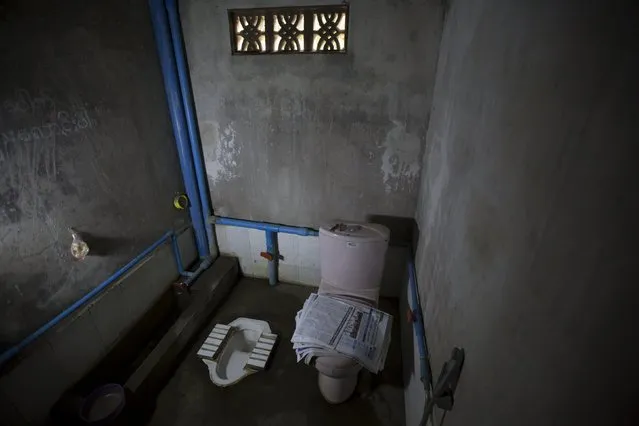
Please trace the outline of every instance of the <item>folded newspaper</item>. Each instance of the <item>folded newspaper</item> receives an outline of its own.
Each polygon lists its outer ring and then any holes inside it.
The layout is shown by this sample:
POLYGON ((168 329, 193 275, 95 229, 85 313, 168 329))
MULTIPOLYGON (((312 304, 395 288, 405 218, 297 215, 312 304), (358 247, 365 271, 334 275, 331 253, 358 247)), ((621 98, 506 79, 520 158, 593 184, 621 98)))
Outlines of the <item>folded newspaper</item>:
POLYGON ((320 295, 313 293, 305 302, 302 309, 296 314, 296 328, 291 341, 296 352, 298 362, 304 360, 308 365, 315 357, 327 355, 335 355, 336 352, 352 358, 369 370, 376 373, 383 369, 391 338, 392 316, 384 312, 355 301, 334 298, 328 295, 320 295))

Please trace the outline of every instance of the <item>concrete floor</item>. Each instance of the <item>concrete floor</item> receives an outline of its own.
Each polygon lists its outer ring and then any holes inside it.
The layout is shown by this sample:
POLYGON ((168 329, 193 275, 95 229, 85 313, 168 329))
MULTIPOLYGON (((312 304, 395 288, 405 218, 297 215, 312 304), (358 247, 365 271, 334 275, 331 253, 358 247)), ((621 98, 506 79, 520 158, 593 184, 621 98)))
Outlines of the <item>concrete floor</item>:
POLYGON ((269 426, 290 425, 301 426, 348 425, 387 426, 404 424, 404 411, 402 373, 398 315, 396 300, 381 300, 380 307, 395 317, 392 342, 384 371, 378 375, 360 374, 360 384, 354 396, 342 405, 331 405, 324 401, 317 387, 317 373, 314 368, 297 363, 290 341, 294 328, 294 316, 314 288, 285 284, 270 289, 266 281, 244 278, 239 281, 226 301, 190 349, 173 376, 158 397, 151 425, 217 425, 269 426), (215 323, 228 323, 240 315, 268 321, 280 340, 268 370, 250 376, 228 388, 218 388, 209 381, 207 367, 196 355, 197 350, 215 323))

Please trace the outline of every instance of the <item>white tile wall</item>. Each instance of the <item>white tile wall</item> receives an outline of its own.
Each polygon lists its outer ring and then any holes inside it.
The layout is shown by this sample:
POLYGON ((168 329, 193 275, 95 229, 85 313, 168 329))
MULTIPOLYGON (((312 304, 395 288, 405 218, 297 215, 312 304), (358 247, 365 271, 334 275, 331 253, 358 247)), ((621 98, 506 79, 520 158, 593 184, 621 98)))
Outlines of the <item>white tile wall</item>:
MULTIPOLYGON (((279 252, 284 258, 280 260, 279 271, 279 281, 315 286, 319 286, 320 276, 319 251, 319 241, 317 237, 309 236, 299 236, 290 234, 278 233, 279 252)), ((260 253, 266 251, 266 239, 264 231, 234 227, 223 225, 215 225, 220 253, 234 256, 238 258, 244 275, 254 277, 267 278, 267 260, 261 257, 260 253)))
MULTIPOLYGON (((319 238, 315 237, 278 233, 279 252, 283 257, 279 266, 279 278, 281 282, 295 283, 318 287, 320 282, 320 261, 319 238)), ((215 225, 220 253, 238 257, 243 275, 253 277, 268 278, 267 260, 261 257, 260 253, 266 251, 266 239, 264 231, 221 225, 215 225)), ((402 283, 406 276, 406 264, 409 253, 406 248, 390 246, 387 252, 381 288, 381 295, 388 297, 399 297, 402 283)))

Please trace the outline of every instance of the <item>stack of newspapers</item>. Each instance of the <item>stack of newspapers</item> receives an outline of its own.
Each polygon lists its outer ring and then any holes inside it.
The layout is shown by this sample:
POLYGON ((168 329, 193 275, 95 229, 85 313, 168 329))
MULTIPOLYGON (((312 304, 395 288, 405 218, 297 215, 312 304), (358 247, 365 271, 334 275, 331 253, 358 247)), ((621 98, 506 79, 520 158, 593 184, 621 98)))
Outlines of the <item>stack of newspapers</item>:
POLYGON ((377 373, 383 369, 391 338, 392 316, 384 312, 355 301, 334 298, 328 295, 319 295, 314 293, 310 295, 296 317, 296 328, 291 341, 296 352, 298 362, 303 360, 309 365, 314 357, 341 354, 352 358, 373 373, 377 373))

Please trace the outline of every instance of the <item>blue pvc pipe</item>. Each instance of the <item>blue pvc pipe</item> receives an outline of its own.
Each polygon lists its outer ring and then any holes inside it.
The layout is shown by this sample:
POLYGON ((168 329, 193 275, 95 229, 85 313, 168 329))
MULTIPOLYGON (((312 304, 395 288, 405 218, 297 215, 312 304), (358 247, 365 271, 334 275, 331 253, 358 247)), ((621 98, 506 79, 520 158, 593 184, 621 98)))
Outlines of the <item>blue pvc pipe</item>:
POLYGON ((177 235, 174 233, 171 237, 171 241, 172 245, 173 253, 175 259, 176 265, 178 272, 181 276, 185 276, 189 277, 194 275, 194 272, 190 272, 185 270, 182 260, 182 258, 177 239, 177 235))
POLYGON ((277 285, 278 281, 278 275, 279 253, 277 232, 271 231, 266 231, 266 246, 267 252, 271 255, 271 259, 268 262, 268 273, 269 285, 273 286, 277 285))
POLYGON ((210 257, 203 259, 197 269, 193 272, 189 272, 187 275, 188 278, 185 280, 185 284, 189 287, 194 284, 195 280, 207 269, 212 265, 213 261, 214 260, 210 257))
POLYGON ((177 269, 179 274, 182 275, 185 271, 182 261, 182 260, 176 236, 173 233, 171 236, 171 240, 174 258, 175 258, 177 269))
POLYGON ((319 235, 318 231, 309 228, 289 226, 273 224, 264 222, 260 222, 238 219, 216 216, 214 216, 213 220, 215 224, 233 226, 266 231, 270 231, 278 233, 284 233, 305 236, 315 236, 319 235))
POLYGON ((185 126, 185 114, 183 106, 181 90, 178 81, 178 73, 167 15, 163 0, 149 0, 151 15, 160 62, 162 70, 170 118, 172 123, 182 173, 186 192, 189 200, 189 211, 194 230, 199 255, 202 259, 211 255, 206 233, 206 219, 203 214, 194 168, 193 155, 191 151, 187 130, 185 126))
POLYGON ((184 48, 184 44, 178 6, 176 0, 165 0, 166 9, 168 13, 169 24, 171 33, 174 55, 177 67, 178 78, 181 92, 185 118, 188 132, 198 190, 200 199, 202 215, 204 219, 205 223, 207 239, 209 247, 213 247, 213 228, 207 219, 211 215, 210 200, 210 196, 208 192, 207 179, 201 152, 201 144, 197 124, 197 120, 195 112, 191 86, 189 76, 189 69, 184 48))
POLYGON ((411 309, 413 316, 413 326, 415 335, 417 340, 420 363, 420 379, 425 387, 429 386, 432 379, 429 361, 429 354, 426 341, 424 324, 423 320, 423 316, 420 303, 413 255, 409 250, 409 259, 408 263, 409 273, 409 284, 411 295, 411 309))
POLYGON ((2 365, 11 359, 26 347, 46 332, 52 328, 106 288, 124 275, 142 260, 161 245, 171 238, 173 231, 169 231, 158 240, 121 268, 95 288, 78 300, 40 328, 16 345, 10 348, 0 355, 0 365, 2 365))

